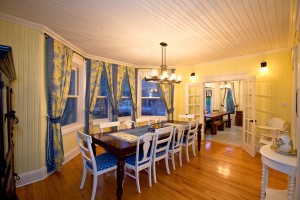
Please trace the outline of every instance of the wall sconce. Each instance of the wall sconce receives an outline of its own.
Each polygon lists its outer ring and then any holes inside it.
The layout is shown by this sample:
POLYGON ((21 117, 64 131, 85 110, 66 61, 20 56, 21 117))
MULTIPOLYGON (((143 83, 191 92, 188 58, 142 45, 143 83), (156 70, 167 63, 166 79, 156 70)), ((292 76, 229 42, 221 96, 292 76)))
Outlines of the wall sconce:
POLYGON ((195 72, 193 72, 192 74, 191 72, 190 79, 193 81, 196 79, 195 72))
POLYGON ((261 62, 261 72, 266 72, 267 70, 267 62, 261 62))

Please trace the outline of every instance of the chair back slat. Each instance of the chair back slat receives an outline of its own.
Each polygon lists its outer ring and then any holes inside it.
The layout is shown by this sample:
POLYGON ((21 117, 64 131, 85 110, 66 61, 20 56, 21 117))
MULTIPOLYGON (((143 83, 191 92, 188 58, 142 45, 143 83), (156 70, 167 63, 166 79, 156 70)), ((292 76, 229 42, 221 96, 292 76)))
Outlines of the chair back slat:
POLYGON ((169 147, 174 130, 173 126, 171 126, 167 127, 158 129, 155 130, 154 143, 155 141, 154 148, 154 156, 156 156, 156 154, 161 152, 166 151, 169 147))
POLYGON ((122 128, 125 129, 129 129, 137 127, 136 124, 136 122, 135 121, 127 120, 129 121, 125 121, 123 124, 122 128))
POLYGON ((151 143, 152 139, 153 141, 154 134, 152 133, 148 133, 144 135, 143 135, 138 138, 137 144, 136 163, 136 167, 146 164, 150 162, 151 162, 153 153, 153 146, 154 146, 153 142, 151 143), (141 144, 143 143, 142 147, 143 151, 140 151, 140 144, 141 144), (141 160, 140 158, 140 153, 143 153, 142 158, 141 160))
POLYGON ((82 155, 83 163, 85 166, 86 162, 91 163, 96 174, 97 167, 96 169, 96 163, 93 151, 92 152, 92 147, 91 145, 92 141, 91 136, 83 133, 79 131, 77 131, 77 139, 81 155, 82 155), (84 146, 86 143, 86 147, 84 146))
POLYGON ((109 128, 116 127, 118 132, 120 126, 120 122, 118 121, 114 122, 109 122, 101 123, 99 124, 100 130, 101 135, 103 133, 103 129, 105 128, 109 128))
POLYGON ((182 126, 175 126, 173 136, 172 145, 172 149, 175 149, 181 147, 183 141, 184 131, 184 127, 182 126))
POLYGON ((188 137, 190 138, 195 137, 197 136, 198 126, 199 123, 198 120, 192 120, 194 121, 190 121, 188 124, 188 137))

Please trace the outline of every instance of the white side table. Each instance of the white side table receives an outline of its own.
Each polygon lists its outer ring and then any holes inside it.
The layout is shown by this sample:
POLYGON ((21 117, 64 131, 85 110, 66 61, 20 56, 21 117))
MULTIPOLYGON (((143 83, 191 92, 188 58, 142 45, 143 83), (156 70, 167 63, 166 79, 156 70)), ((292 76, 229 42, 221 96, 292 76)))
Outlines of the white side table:
POLYGON ((262 156, 262 177, 261 196, 261 200, 265 199, 274 200, 278 199, 282 200, 284 199, 293 200, 294 198, 294 190, 295 178, 297 167, 297 157, 295 156, 285 155, 277 153, 272 150, 271 151, 270 145, 266 145, 262 147, 261 146, 260 152, 262 156), (268 167, 286 174, 288 174, 289 177, 288 190, 277 190, 269 188, 268 187, 268 167))

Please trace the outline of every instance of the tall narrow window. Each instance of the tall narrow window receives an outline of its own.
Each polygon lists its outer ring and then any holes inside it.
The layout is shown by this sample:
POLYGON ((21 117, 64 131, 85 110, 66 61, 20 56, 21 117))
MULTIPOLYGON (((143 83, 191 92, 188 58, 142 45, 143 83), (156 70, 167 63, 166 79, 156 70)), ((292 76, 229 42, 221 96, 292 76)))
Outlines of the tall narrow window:
POLYGON ((108 91, 107 78, 105 74, 104 70, 102 70, 101 79, 99 90, 99 91, 96 102, 94 110, 93 119, 101 119, 108 118, 108 91))
POLYGON ((124 81, 123 87, 122 96, 120 100, 119 107, 119 112, 118 116, 120 117, 131 116, 131 106, 130 91, 128 78, 127 77, 124 81))
POLYGON ((78 122, 78 79, 78 70, 76 67, 72 67, 71 74, 70 87, 67 100, 66 105, 64 112, 62 116, 62 120, 61 125, 63 126, 73 124, 78 122))
POLYGON ((148 82, 144 80, 142 80, 142 82, 141 87, 142 85, 141 92, 141 115, 144 116, 165 116, 166 114, 166 109, 161 99, 157 88, 157 84, 156 83, 148 82))

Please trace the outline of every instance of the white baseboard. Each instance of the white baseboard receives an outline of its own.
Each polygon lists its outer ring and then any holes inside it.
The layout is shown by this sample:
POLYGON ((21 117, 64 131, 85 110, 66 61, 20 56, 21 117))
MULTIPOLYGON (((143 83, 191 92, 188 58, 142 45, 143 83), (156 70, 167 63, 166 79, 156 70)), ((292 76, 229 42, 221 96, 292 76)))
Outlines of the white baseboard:
POLYGON ((79 148, 79 146, 77 146, 70 151, 64 155, 64 158, 63 165, 70 161, 72 159, 77 155, 80 153, 79 148))
POLYGON ((17 188, 22 186, 30 184, 44 179, 49 175, 52 173, 48 174, 47 172, 47 168, 45 166, 39 169, 24 173, 19 175, 20 178, 21 179, 16 181, 16 186, 17 188))
MULTIPOLYGON (((43 168, 38 169, 28 172, 24 173, 19 175, 20 178, 21 179, 16 181, 16 186, 17 188, 23 186, 39 181, 44 179, 48 177, 51 173, 49 173, 48 175, 46 166, 41 167, 43 168)), ((65 164, 73 158, 78 154, 80 153, 79 148, 78 146, 65 154, 64 158, 63 165, 65 164)))

